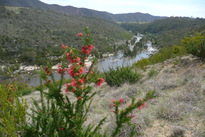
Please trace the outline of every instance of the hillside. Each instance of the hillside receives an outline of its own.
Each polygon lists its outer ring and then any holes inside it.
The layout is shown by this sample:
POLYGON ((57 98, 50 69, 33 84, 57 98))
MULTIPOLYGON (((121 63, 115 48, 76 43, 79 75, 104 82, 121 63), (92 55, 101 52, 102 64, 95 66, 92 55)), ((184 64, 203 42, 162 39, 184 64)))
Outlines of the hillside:
POLYGON ((160 20, 157 20, 150 23, 146 23, 142 24, 138 23, 122 23, 121 26, 126 29, 131 31, 136 34, 139 33, 144 33, 142 34, 148 33, 153 34, 156 40, 158 46, 163 47, 168 45, 179 44, 182 38, 188 36, 192 35, 196 33, 205 33, 205 19, 199 18, 194 18, 176 17, 172 17, 164 19, 160 20))
MULTIPOLYGON (((122 98, 126 100, 126 104, 125 105, 130 103, 130 99, 133 95, 137 100, 143 97, 145 93, 149 90, 155 90, 157 97, 147 102, 145 107, 141 110, 137 110, 132 113, 135 117, 131 120, 137 124, 136 132, 140 135, 144 137, 174 137, 178 136, 183 137, 204 137, 205 133, 204 131, 205 127, 205 103, 204 105, 205 97, 205 83, 204 85, 205 77, 205 64, 200 59, 190 55, 191 56, 187 56, 181 57, 179 62, 176 66, 174 59, 167 60, 166 62, 148 66, 146 72, 142 71, 143 76, 141 80, 136 83, 131 85, 126 83, 118 87, 110 87, 106 84, 100 88, 96 88, 97 94, 92 102, 92 107, 90 114, 85 124, 92 123, 96 123, 102 118, 108 115, 108 117, 102 129, 105 131, 107 128, 108 134, 114 127, 114 116, 111 105, 112 103, 112 99, 118 99, 122 98), (152 77, 149 77, 149 73, 154 69, 158 74, 152 77)), ((37 91, 29 95, 22 97, 26 99, 30 107, 32 103, 32 98, 35 98, 40 104, 40 98, 39 100, 40 93, 37 91)), ((127 126, 124 127, 120 135, 122 137, 127 137, 130 130, 127 126)), ((69 97, 73 95, 70 93, 69 97)))
POLYGON ((149 22, 160 19, 164 18, 165 17, 154 16, 147 14, 136 12, 136 13, 118 14, 114 14, 106 12, 99 11, 83 8, 78 8, 71 6, 62 6, 54 4, 52 5, 47 4, 42 2, 38 0, 1 0, 0 3, 0 5, 5 6, 25 7, 29 7, 33 8, 42 9, 52 10, 70 15, 79 16, 86 16, 91 17, 100 18, 116 22, 149 22))
POLYGON ((105 52, 112 51, 112 48, 115 43, 121 41, 126 40, 131 38, 133 34, 127 31, 122 28, 116 23, 100 19, 80 16, 74 16, 63 14, 57 12, 45 10, 27 8, 7 7, 0 7, 0 46, 0 57, 1 63, 10 62, 8 63, 22 62, 26 62, 29 64, 44 64, 48 58, 57 56, 61 56, 63 51, 59 48, 61 44, 65 44, 71 46, 81 46, 80 39, 77 37, 78 33, 83 32, 85 27, 90 27, 93 39, 95 39, 94 44, 96 46, 96 50, 101 52, 101 54, 105 52))

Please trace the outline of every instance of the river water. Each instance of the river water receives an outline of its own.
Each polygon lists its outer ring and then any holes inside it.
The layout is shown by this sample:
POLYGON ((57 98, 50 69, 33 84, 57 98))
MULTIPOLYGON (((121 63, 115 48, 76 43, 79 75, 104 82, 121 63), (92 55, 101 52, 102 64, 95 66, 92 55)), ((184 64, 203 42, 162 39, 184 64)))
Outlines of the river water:
MULTIPOLYGON (((106 58, 100 59, 99 59, 97 64, 96 65, 97 69, 101 72, 104 72, 109 70, 109 68, 114 68, 114 69, 119 66, 121 67, 124 66, 130 66, 135 62, 143 58, 148 58, 150 54, 157 50, 152 47, 152 43, 148 41, 146 45, 147 45, 147 49, 136 55, 135 57, 131 58, 127 57, 123 57, 123 54, 119 52, 119 53, 116 54, 106 58)), ((40 80, 38 76, 33 76, 29 78, 31 79, 27 79, 29 87, 30 86, 34 86, 34 87, 40 84, 40 80)), ((140 34, 139 36, 135 36, 136 38, 134 44, 139 41, 142 37, 140 34)), ((54 75, 57 80, 61 79, 60 78, 60 75, 56 72, 55 71, 54 75)), ((129 45, 130 49, 133 49, 133 45, 129 45)), ((67 76, 66 74, 65 78, 69 78, 68 74, 67 76)))

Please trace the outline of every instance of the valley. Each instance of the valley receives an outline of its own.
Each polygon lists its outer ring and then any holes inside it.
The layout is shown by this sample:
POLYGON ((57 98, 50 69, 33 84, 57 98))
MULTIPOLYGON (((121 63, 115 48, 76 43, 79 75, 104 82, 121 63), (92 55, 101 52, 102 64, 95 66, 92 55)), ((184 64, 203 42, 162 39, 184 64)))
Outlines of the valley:
POLYGON ((78 137, 157 137, 205 137, 205 132, 205 70, 205 18, 155 16, 138 12, 132 13, 115 14, 83 8, 78 8, 71 6, 62 6, 55 4, 47 4, 37 0, 0 0, 0 113, 0 137, 14 137, 18 136, 27 137, 43 136, 48 137, 63 137, 67 136, 78 137))

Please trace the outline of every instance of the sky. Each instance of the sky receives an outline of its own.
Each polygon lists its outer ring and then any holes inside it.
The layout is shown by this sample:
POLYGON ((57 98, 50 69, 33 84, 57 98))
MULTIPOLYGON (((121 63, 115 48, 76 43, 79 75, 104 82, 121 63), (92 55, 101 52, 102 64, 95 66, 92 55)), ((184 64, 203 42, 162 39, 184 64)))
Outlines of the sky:
POLYGON ((101 11, 106 11, 114 14, 123 13, 133 13, 135 12, 148 13, 152 15, 159 16, 168 16, 168 17, 172 16, 193 17, 198 17, 205 18, 205 0, 39 0, 41 1, 48 4, 57 4, 63 6, 72 6, 80 8, 86 8, 101 11))

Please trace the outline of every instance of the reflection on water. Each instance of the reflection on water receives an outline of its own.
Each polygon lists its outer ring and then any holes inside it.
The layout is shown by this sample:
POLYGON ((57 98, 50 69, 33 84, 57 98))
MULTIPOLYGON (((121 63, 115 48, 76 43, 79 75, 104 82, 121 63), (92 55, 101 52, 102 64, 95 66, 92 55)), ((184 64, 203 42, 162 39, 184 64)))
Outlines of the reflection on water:
POLYGON ((129 57, 123 58, 123 54, 119 54, 115 56, 112 56, 108 58, 104 59, 100 59, 98 62, 97 66, 98 70, 102 72, 105 71, 109 70, 109 66, 111 68, 116 68, 118 66, 122 67, 123 66, 130 66, 135 62, 138 60, 140 60, 142 58, 147 58, 148 56, 148 54, 144 53, 140 53, 142 54, 138 54, 135 58, 127 58, 129 57))

